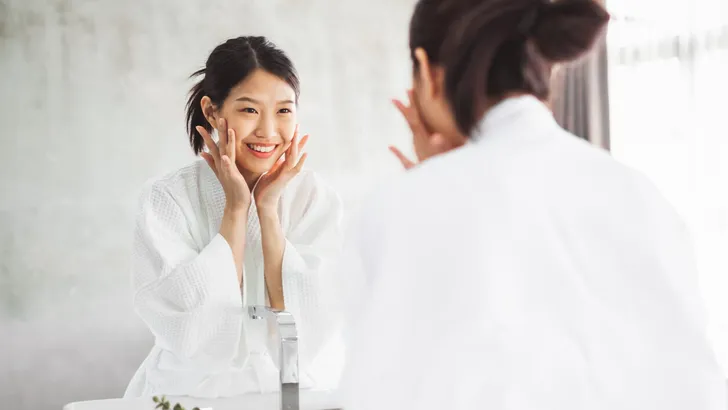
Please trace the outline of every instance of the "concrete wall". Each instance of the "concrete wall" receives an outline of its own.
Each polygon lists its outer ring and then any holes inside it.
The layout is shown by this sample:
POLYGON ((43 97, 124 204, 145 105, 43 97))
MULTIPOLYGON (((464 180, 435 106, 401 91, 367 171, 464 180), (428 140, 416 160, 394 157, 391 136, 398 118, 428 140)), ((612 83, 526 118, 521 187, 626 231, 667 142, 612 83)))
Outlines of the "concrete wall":
POLYGON ((247 34, 265 34, 290 54, 301 74, 303 86, 300 116, 303 131, 311 133, 309 166, 322 172, 351 204, 381 177, 400 170, 385 148, 389 142, 409 147, 408 129, 388 101, 391 96, 403 96, 411 78, 407 49, 407 24, 414 0, 154 0, 0 0, 0 261, 0 401, 2 408, 43 410, 60 409, 66 402, 120 396, 153 341, 131 309, 128 270, 133 212, 138 190, 145 180, 193 160, 185 138, 183 111, 189 74, 203 64, 213 47, 227 38, 247 34))

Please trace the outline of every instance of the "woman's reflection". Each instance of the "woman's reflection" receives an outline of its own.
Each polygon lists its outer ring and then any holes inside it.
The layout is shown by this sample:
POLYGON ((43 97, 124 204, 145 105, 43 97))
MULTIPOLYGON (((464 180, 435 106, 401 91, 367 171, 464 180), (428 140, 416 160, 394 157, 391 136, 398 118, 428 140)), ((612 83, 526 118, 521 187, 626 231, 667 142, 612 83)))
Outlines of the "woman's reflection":
POLYGON ((273 390, 277 387, 278 373, 265 345, 265 328, 243 318, 243 305, 266 305, 291 312, 297 320, 301 342, 302 386, 314 383, 306 369, 328 339, 332 328, 324 267, 338 254, 342 208, 338 195, 311 171, 302 170, 307 155, 303 151, 308 136, 299 137, 296 115, 300 83, 290 58, 263 37, 241 37, 229 40, 214 49, 204 68, 193 74, 203 78, 192 88, 187 106, 187 126, 192 150, 204 158, 148 184, 141 198, 134 239, 133 274, 133 297, 135 309, 156 338, 154 347, 133 378, 124 396, 129 397, 160 394, 214 397, 273 390))

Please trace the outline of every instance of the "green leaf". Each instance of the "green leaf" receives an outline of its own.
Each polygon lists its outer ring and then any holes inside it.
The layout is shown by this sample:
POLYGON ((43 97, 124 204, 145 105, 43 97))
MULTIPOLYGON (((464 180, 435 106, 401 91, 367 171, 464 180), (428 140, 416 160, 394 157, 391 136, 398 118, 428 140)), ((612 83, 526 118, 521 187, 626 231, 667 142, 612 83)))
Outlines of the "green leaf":
POLYGON ((156 395, 155 397, 154 395, 153 400, 155 403, 159 403, 159 399, 156 395))
POLYGON ((182 404, 178 403, 174 406, 173 410, 186 410, 180 405, 182 404))

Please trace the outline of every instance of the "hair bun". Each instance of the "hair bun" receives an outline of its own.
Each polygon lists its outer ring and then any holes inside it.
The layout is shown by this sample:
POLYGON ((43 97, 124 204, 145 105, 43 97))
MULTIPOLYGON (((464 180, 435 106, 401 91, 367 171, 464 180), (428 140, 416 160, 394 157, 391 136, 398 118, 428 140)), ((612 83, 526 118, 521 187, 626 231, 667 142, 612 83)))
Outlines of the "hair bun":
POLYGON ((558 0, 554 2, 541 2, 530 37, 543 57, 553 63, 570 61, 576 59, 589 51, 600 37, 611 17, 602 5, 593 0, 558 0))

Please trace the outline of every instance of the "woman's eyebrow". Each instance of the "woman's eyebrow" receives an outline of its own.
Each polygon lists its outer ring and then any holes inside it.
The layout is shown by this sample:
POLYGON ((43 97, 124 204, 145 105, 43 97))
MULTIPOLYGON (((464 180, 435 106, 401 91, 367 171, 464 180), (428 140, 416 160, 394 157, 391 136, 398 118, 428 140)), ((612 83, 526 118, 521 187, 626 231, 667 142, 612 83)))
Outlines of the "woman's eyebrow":
MULTIPOLYGON (((262 104, 260 101, 250 97, 244 96, 236 99, 236 101, 246 102, 250 102, 256 104, 262 104)), ((282 100, 278 101, 278 104, 294 104, 296 103, 292 100, 288 99, 286 100, 282 100)))
POLYGON ((249 97, 240 97, 235 100, 237 101, 249 102, 257 104, 261 104, 260 101, 257 100, 249 97))

